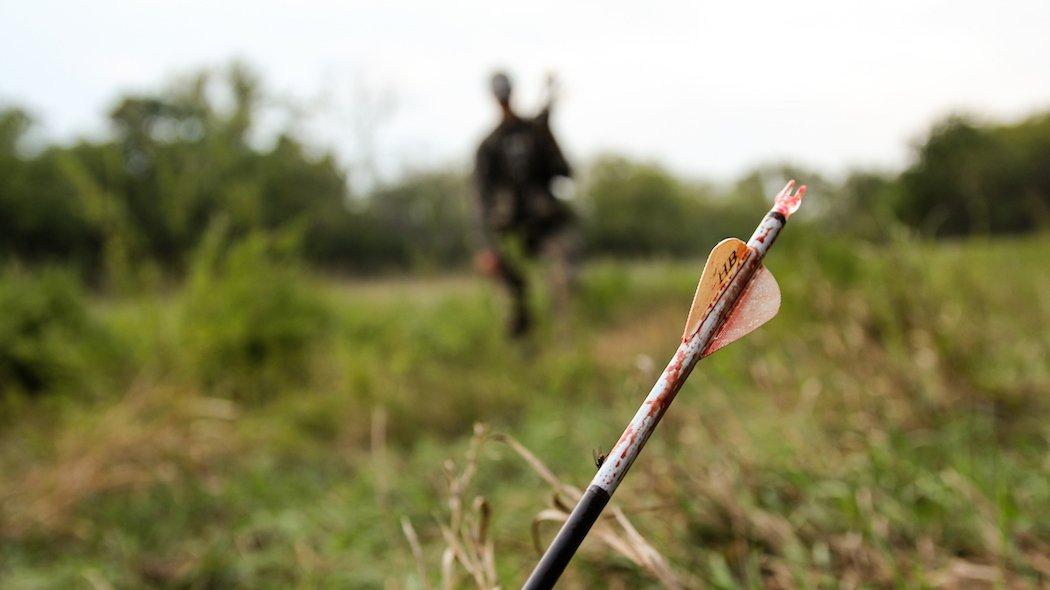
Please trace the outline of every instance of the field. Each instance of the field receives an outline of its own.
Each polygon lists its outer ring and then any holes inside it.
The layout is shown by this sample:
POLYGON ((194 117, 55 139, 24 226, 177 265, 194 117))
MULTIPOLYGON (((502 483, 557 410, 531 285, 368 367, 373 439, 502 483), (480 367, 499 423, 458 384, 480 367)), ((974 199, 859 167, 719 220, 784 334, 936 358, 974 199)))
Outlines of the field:
MULTIPOLYGON (((675 348, 702 262, 592 263, 585 267, 573 317, 546 324, 530 342, 511 343, 502 337, 502 299, 490 284, 469 275, 351 280, 309 275, 262 243, 248 241, 227 256, 201 253, 186 283, 117 295, 56 295, 51 318, 70 307, 73 319, 34 341, 33 361, 50 381, 6 396, 0 415, 0 586, 7 588, 267 587, 400 588, 520 584, 536 559, 534 532, 545 542, 554 533, 566 491, 552 504, 552 480, 582 488, 594 472, 592 449, 611 446, 675 348)), ((782 587, 1039 587, 1050 583, 1050 272, 1050 236, 933 244, 904 239, 880 246, 821 242, 800 231, 786 233, 768 261, 783 290, 782 312, 769 325, 700 363, 614 500, 629 523, 606 520, 569 568, 564 587, 782 587)), ((11 293, 36 280, 42 293, 65 293, 63 280, 8 274, 4 288, 11 293)))

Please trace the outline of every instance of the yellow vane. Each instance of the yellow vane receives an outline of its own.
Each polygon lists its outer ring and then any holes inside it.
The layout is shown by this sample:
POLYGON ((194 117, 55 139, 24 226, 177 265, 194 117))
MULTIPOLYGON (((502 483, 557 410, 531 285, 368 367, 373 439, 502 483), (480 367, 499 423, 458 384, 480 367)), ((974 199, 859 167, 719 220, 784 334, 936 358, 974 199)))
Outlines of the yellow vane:
POLYGON ((709 255, 707 262, 703 270, 692 304, 683 335, 683 339, 689 338, 698 328, 709 310, 742 265, 748 253, 748 246, 738 238, 727 238, 715 246, 709 255))

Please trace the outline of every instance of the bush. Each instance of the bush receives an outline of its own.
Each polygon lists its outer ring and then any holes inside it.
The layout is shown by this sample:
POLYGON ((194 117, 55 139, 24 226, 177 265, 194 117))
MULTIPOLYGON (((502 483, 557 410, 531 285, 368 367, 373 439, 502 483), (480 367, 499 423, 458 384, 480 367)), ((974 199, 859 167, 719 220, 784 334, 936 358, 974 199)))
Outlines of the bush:
POLYGON ((206 387, 235 398, 256 401, 269 397, 281 388, 302 383, 309 372, 309 353, 329 332, 331 312, 316 293, 311 290, 288 244, 262 234, 253 234, 227 248, 223 246, 225 232, 220 228, 212 231, 196 256, 181 316, 181 335, 190 372, 206 387))
POLYGON ((654 256, 693 253, 696 249, 693 223, 702 216, 701 205, 680 181, 665 170, 653 164, 636 164, 618 156, 599 159, 592 167, 583 189, 584 233, 590 252, 620 256, 654 256))
POLYGON ((35 275, 9 269, 0 278, 0 346, 0 398, 7 398, 13 391, 33 396, 73 385, 82 391, 98 361, 111 349, 109 339, 89 314, 79 285, 71 274, 55 270, 48 270, 35 275))

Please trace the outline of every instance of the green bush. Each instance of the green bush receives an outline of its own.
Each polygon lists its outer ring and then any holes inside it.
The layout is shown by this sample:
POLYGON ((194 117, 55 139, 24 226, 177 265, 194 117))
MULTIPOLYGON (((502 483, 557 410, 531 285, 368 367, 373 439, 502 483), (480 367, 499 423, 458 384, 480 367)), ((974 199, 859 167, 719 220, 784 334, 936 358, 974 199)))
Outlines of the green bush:
POLYGON ((306 278, 287 244, 263 234, 253 234, 227 248, 222 245, 224 231, 214 230, 196 255, 180 321, 183 350, 190 372, 207 388, 235 398, 255 401, 267 398, 280 389, 304 382, 310 371, 310 352, 329 332, 331 312, 306 282, 306 278))
POLYGON ((112 348, 102 329, 90 316, 78 283, 71 274, 51 269, 37 274, 9 270, 0 276, 0 393, 0 398, 7 398, 10 393, 17 392, 32 396, 74 385, 84 392, 87 377, 103 373, 94 369, 97 362, 112 348))
POLYGON ((589 250, 600 254, 649 256, 676 255, 695 252, 695 221, 702 216, 702 204, 679 179, 657 165, 632 162, 624 158, 612 156, 598 159, 591 168, 583 189, 584 233, 589 250))

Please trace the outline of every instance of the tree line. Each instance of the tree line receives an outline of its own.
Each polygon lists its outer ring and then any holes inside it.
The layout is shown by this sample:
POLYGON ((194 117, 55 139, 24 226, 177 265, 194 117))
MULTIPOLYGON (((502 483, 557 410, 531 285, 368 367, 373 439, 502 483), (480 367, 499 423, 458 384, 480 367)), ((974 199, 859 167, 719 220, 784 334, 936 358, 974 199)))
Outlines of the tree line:
MULTIPOLYGON (((25 110, 13 106, 0 111, 0 257, 26 264, 60 264, 75 267, 89 276, 126 277, 154 274, 179 277, 210 226, 221 222, 233 238, 257 232, 286 232, 297 237, 303 256, 314 265, 343 272, 371 272, 392 269, 452 267, 466 263, 475 245, 473 201, 468 169, 418 171, 361 195, 352 191, 345 166, 332 153, 318 150, 287 127, 265 146, 254 140, 268 96, 256 73, 241 64, 214 71, 203 71, 157 92, 122 96, 108 114, 110 131, 105 138, 31 148, 27 142, 34 122, 25 110)), ((700 254, 721 236, 747 233, 774 187, 789 175, 807 180, 815 197, 808 220, 831 230, 878 241, 899 226, 932 237, 1029 232, 1044 228, 1050 215, 1050 111, 1008 124, 955 115, 935 124, 915 146, 911 163, 902 171, 854 171, 839 181, 786 165, 762 166, 725 185, 678 177, 658 164, 611 155, 598 157, 582 168, 573 199, 580 212, 588 253, 599 256, 679 256, 700 254)))

